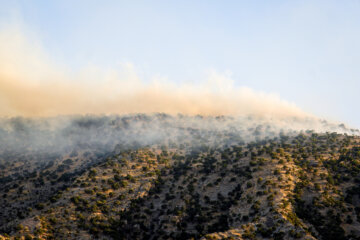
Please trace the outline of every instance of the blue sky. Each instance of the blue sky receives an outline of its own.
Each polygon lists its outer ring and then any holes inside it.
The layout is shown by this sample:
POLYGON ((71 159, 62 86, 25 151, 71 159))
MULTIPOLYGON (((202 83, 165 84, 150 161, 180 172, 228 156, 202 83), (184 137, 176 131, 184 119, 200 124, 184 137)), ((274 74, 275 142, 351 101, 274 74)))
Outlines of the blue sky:
POLYGON ((161 75, 174 82, 191 81, 200 81, 210 68, 220 72, 231 72, 236 85, 249 87, 256 90, 277 94, 288 101, 293 102, 302 109, 320 116, 346 122, 352 126, 360 128, 360 111, 356 108, 360 101, 360 13, 360 1, 159 1, 10 1, 0 0, 0 26, 15 23, 38 37, 46 51, 57 63, 67 65, 75 71, 89 64, 113 69, 119 62, 132 62, 144 80, 156 75, 161 75))

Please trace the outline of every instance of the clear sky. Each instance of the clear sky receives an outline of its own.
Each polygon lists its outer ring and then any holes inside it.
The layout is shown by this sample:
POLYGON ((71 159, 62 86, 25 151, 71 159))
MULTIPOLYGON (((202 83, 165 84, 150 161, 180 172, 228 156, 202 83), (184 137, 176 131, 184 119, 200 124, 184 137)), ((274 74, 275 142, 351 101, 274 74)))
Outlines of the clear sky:
POLYGON ((276 94, 305 110, 320 116, 342 121, 360 129, 360 112, 358 108, 360 100, 360 1, 230 1, 124 1, 58 0, 9 1, 0 0, 0 26, 15 23, 37 36, 48 54, 60 64, 65 64, 75 70, 89 64, 110 68, 121 62, 131 62, 145 79, 155 75, 161 75, 174 82, 189 81, 199 81, 210 68, 222 72, 231 72, 231 76, 237 86, 245 86, 257 90, 276 94))

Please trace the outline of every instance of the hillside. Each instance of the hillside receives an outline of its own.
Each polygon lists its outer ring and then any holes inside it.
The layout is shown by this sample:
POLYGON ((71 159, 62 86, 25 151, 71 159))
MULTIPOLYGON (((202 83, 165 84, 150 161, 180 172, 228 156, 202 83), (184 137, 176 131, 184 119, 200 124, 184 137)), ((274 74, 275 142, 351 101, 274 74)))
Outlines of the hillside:
POLYGON ((287 135, 249 142, 217 146, 213 145, 170 144, 133 147, 118 145, 111 151, 89 149, 65 152, 57 156, 26 154, 2 155, 1 182, 1 199, 0 230, 3 239, 151 239, 328 239, 360 239, 360 137, 343 134, 329 133, 319 134, 309 131, 292 136, 287 135), (6 159, 11 159, 13 164, 7 164, 6 159), (29 155, 36 159, 36 165, 29 155))

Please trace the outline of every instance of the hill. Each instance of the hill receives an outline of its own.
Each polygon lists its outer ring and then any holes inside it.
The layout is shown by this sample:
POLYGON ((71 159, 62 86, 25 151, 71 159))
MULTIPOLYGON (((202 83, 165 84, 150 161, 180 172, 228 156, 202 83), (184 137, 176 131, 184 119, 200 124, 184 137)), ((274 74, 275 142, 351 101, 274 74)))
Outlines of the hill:
MULTIPOLYGON (((171 124, 165 127, 168 131, 178 133, 152 142, 139 139, 138 143, 122 139, 104 144, 95 144, 94 139, 89 139, 89 144, 80 141, 74 131, 68 140, 73 146, 61 144, 61 152, 48 145, 48 149, 30 144, 20 150, 2 150, 0 157, 0 205, 2 210, 0 214, 0 238, 7 239, 325 239, 360 239, 360 137, 353 135, 334 133, 317 133, 313 131, 278 131, 272 135, 263 133, 271 131, 261 124, 240 134, 238 130, 187 127, 171 124), (244 140, 245 133, 253 136, 249 142, 244 140)), ((127 125, 116 132, 129 136, 136 130, 127 125)), ((104 129, 102 122, 91 121, 99 129, 104 129)), ((137 124, 144 123, 144 115, 137 124)), ((168 123, 168 117, 162 116, 168 123)))

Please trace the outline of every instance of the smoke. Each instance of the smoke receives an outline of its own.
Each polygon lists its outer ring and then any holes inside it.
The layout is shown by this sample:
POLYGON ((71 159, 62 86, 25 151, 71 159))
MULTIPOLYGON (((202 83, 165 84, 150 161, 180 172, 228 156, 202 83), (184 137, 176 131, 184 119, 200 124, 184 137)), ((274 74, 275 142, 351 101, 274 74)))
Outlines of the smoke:
POLYGON ((178 84, 159 78, 146 82, 139 77, 131 63, 122 63, 118 69, 103 70, 94 66, 89 66, 75 73, 65 66, 55 63, 44 50, 41 43, 34 38, 28 37, 16 28, 0 31, 0 152, 8 150, 19 151, 27 150, 62 151, 69 148, 84 148, 88 147, 111 150, 118 144, 125 146, 142 146, 158 144, 184 144, 190 146, 222 146, 279 136, 279 134, 294 134, 300 131, 311 129, 319 132, 334 131, 354 134, 359 132, 337 124, 326 122, 301 110, 293 104, 285 101, 274 95, 256 91, 249 88, 236 86, 229 73, 221 74, 210 70, 206 80, 196 84, 186 83, 178 84))
POLYGON ((302 111, 293 104, 287 102, 274 95, 255 91, 249 88, 235 86, 230 74, 221 74, 214 71, 209 71, 207 79, 196 84, 187 83, 177 84, 162 78, 153 78, 150 82, 140 79, 132 63, 123 63, 116 69, 109 69, 103 70, 95 66, 89 66, 76 72, 72 71, 66 66, 55 63, 42 47, 40 41, 25 35, 17 27, 11 30, 7 29, 0 32, 0 116, 50 117, 49 116, 80 114, 112 114, 151 113, 162 112, 170 114, 204 115, 209 116, 223 115, 240 116, 251 115, 281 118, 292 117, 309 117, 310 115, 302 111))
POLYGON ((133 114, 129 115, 95 116, 91 115, 73 116, 34 119, 26 118, 6 118, 0 119, 0 153, 6 151, 21 152, 26 151, 67 152, 73 149, 88 149, 108 151, 114 150, 115 146, 119 144, 123 148, 134 148, 148 146, 165 145, 170 147, 177 148, 181 145, 193 148, 205 146, 216 148, 272 138, 284 135, 290 136, 306 130, 315 130, 319 132, 335 132, 353 134, 359 134, 358 130, 349 129, 344 126, 310 118, 306 119, 300 118, 288 118, 283 120, 252 116, 242 117, 228 117, 224 116, 212 117, 178 115, 174 116, 165 114, 133 114))

